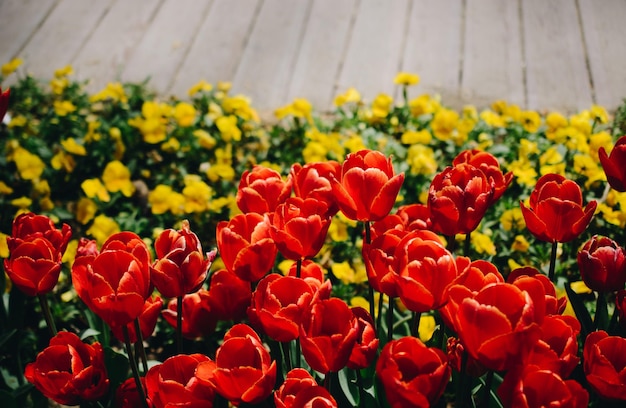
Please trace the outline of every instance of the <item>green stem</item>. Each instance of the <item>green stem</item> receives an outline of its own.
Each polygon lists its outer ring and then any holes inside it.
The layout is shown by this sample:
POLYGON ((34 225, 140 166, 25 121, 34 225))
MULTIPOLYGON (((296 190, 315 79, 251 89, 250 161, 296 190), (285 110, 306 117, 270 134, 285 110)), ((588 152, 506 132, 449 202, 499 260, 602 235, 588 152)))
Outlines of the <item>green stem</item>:
POLYGON ((462 354, 461 369, 459 378, 459 382, 457 390, 455 408, 460 408, 468 406, 469 398, 469 393, 471 386, 468 375, 467 375, 466 371, 468 359, 468 355, 466 351, 463 351, 462 354))
MULTIPOLYGON (((379 294, 378 305, 378 314, 376 322, 376 333, 380 333, 380 332, 382 325, 382 318, 383 314, 382 313, 384 301, 384 297, 382 293, 379 294)), ((372 317, 374 316, 373 314, 372 317)))
POLYGON ((183 296, 178 296, 177 301, 177 321, 176 334, 177 348, 178 354, 183 354, 183 341, 182 330, 183 308, 183 296))
POLYGON ((288 372, 292 370, 291 356, 291 352, 289 344, 289 342, 283 342, 285 341, 281 342, 280 343, 286 368, 286 372, 288 372))
POLYGON ((363 385, 363 381, 360 369, 355 369, 356 379, 357 384, 359 392, 359 403, 362 407, 363 406, 365 399, 365 391, 363 385))
POLYGON ((394 302, 394 298, 390 296, 389 296, 388 300, 387 321, 387 328, 388 342, 391 342, 393 339, 393 328, 394 302))
POLYGON ((139 318, 136 318, 134 322, 134 326, 136 334, 137 339, 136 346, 138 349, 140 357, 142 362, 142 366, 144 375, 147 373, 148 369, 146 352, 143 343, 143 337, 140 325, 139 318))
POLYGON ((487 408, 489 408, 491 397, 491 390, 493 382, 494 375, 494 371, 493 370, 489 370, 486 377, 485 382, 484 397, 483 395, 484 400, 482 406, 482 407, 487 408))
POLYGON ((413 312, 412 315, 413 315, 412 319, 413 321, 411 325, 411 333, 413 337, 419 338, 419 328, 421 317, 421 312, 413 312))
POLYGON ((548 276, 551 282, 555 283, 554 281, 555 275, 556 263, 558 244, 558 242, 553 240, 552 245, 550 261, 549 270, 548 276))
MULTIPOLYGON (((374 321, 377 322, 375 313, 374 294, 374 290, 370 283, 368 291, 368 297, 370 313, 371 316, 374 321)), ((364 225, 365 244, 371 244, 371 237, 370 222, 365 220, 364 225)), ((376 329, 378 333, 379 326, 381 325, 377 325, 376 329)))
POLYGON ((449 236, 446 236, 447 244, 447 248, 450 253, 454 253, 456 246, 455 236, 453 235, 449 236))
POLYGON ((57 329, 48 304, 45 294, 39 294, 38 297, 42 311, 45 320, 51 335, 53 338, 57 333, 57 329))
POLYGON ((471 242, 471 232, 468 232, 466 235, 464 243, 463 254, 464 256, 468 257, 470 256, 471 242))
POLYGON ((144 390, 139 373, 137 363, 133 354, 132 345, 130 341, 130 337, 127 325, 123 325, 123 333, 125 344, 126 349, 128 356, 129 361, 135 384, 144 408, 149 408, 146 398, 145 390, 144 390))
POLYGON ((301 257, 300 259, 297 260, 296 265, 296 276, 297 278, 301 278, 302 262, 303 262, 301 257))

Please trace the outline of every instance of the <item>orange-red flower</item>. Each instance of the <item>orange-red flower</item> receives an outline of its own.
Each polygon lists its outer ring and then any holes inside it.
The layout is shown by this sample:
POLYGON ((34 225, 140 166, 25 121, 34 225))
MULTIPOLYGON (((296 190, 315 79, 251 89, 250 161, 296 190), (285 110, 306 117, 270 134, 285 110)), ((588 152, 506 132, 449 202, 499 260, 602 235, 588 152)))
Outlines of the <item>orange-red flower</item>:
POLYGON ((579 268, 581 277, 587 286, 593 290, 601 292, 610 292, 623 289, 626 282, 626 257, 623 248, 610 238, 602 236, 595 235, 582 246, 577 255, 577 261, 579 268))
POLYGON ((191 407, 198 408, 212 408, 215 393, 212 387, 196 379, 196 370, 199 365, 210 360, 205 355, 199 354, 186 355, 180 354, 167 359, 162 363, 152 367, 145 376, 146 393, 149 400, 155 408, 191 407))
POLYGON ((0 88, 0 122, 1 122, 8 109, 9 102, 10 96, 10 89, 6 89, 3 93, 1 86, 0 88))
POLYGON ((52 246, 62 256, 66 249, 72 234, 71 227, 67 224, 63 224, 61 229, 57 229, 53 222, 48 216, 31 213, 22 213, 13 220, 12 227, 12 232, 11 236, 7 238, 7 243, 10 251, 13 251, 20 243, 37 238, 44 238, 49 241, 52 246))
POLYGON ((376 374, 383 384, 387 399, 392 407, 428 407, 435 403, 441 396, 450 378, 451 372, 446 356, 442 351, 436 348, 429 348, 416 337, 407 336, 387 343, 382 350, 376 366, 376 374))
POLYGON ((387 158, 382 152, 369 150, 361 150, 347 156, 341 167, 340 177, 331 179, 332 188, 340 210, 349 219, 361 221, 378 221, 389 214, 394 204, 404 179, 404 173, 396 174, 391 162, 391 158, 387 158))
POLYGON ((7 274, 15 286, 28 296, 37 296, 50 292, 55 286, 58 281, 62 264, 60 254, 47 239, 40 237, 30 239, 16 246, 10 253, 10 257, 4 260, 4 267, 7 274))
POLYGON ((504 193, 512 181, 513 179, 513 173, 511 172, 504 174, 502 172, 497 158, 488 152, 473 149, 461 151, 453 161, 452 165, 455 166, 461 163, 468 163, 481 170, 486 176, 488 180, 492 185, 494 190, 493 201, 498 200, 504 193))
MULTIPOLYGON (((160 297, 156 296, 154 297, 150 297, 146 300, 142 311, 138 317, 142 338, 143 339, 149 338, 152 334, 156 326, 159 315, 160 316, 163 304, 163 301, 160 297)), ((129 335, 130 342, 134 343, 138 341, 137 333, 136 332, 134 322, 131 322, 126 325, 129 335)), ((111 328, 113 334, 119 341, 124 342, 123 326, 113 325, 111 328)))
POLYGON ((270 215, 266 215, 267 222, 271 224, 270 234, 278 249, 285 258, 293 260, 299 260, 316 256, 324 243, 331 221, 331 217, 327 215, 327 206, 322 202, 312 198, 304 199, 297 197, 292 197, 277 207, 275 212, 270 215))
POLYGON ((539 340, 532 349, 527 361, 527 365, 534 365, 542 369, 546 369, 556 373, 563 378, 568 378, 577 365, 580 360, 578 356, 578 344, 577 337, 581 331, 581 326, 577 319, 571 316, 555 315, 546 316, 541 327, 541 336, 539 340))
POLYGON ((85 402, 96 401, 105 396, 109 388, 109 382, 104 361, 104 354, 100 343, 86 344, 74 333, 62 331, 51 339, 48 347, 38 354, 36 360, 26 366, 24 376, 31 383, 45 396, 60 404, 67 405, 78 405, 85 402))
POLYGON ((338 177, 341 170, 341 165, 335 161, 327 161, 323 162, 307 163, 304 166, 298 163, 292 165, 289 176, 292 181, 293 188, 295 196, 305 199, 312 198, 325 203, 327 207, 327 215, 332 216, 337 213, 339 209, 334 196, 330 179, 338 177))
POLYGON ((218 320, 239 322, 246 317, 246 311, 251 303, 251 297, 252 291, 250 282, 239 278, 236 274, 225 269, 221 269, 211 274, 209 292, 210 290, 209 303, 211 312, 218 320))
POLYGON ((398 297, 398 288, 395 277, 399 272, 399 262, 396 256, 399 253, 398 248, 404 237, 409 233, 403 230, 397 229, 391 229, 373 239, 370 244, 364 243, 362 249, 363 260, 365 265, 369 283, 373 289, 392 297, 398 297))
POLYGON ((272 392, 276 379, 276 362, 272 360, 270 355, 264 346, 256 332, 250 327, 244 324, 236 324, 225 334, 223 344, 218 348, 214 361, 209 360, 199 364, 195 374, 202 384, 210 385, 221 395, 235 405, 245 404, 256 404, 266 399, 272 392))
POLYGON ((262 214, 269 212, 273 212, 279 204, 285 201, 291 194, 292 187, 290 179, 284 180, 278 172, 269 168, 258 165, 251 170, 246 170, 241 177, 236 198, 237 207, 244 213, 248 213, 252 212, 262 214))
POLYGON ((183 220, 181 230, 166 229, 158 236, 155 242, 155 248, 157 259, 151 267, 151 280, 155 287, 165 297, 177 297, 197 291, 203 284, 206 279, 209 268, 216 255, 216 250, 203 255, 201 243, 196 234, 191 231, 187 220, 183 220))
POLYGON ((550 242, 568 242, 578 237, 587 227, 597 206, 597 201, 591 201, 583 208, 582 192, 578 184, 558 174, 549 173, 539 179, 530 197, 529 208, 520 202, 522 213, 529 231, 538 239, 550 242))
MULTIPOLYGON (((201 289, 196 292, 188 294, 183 296, 182 320, 182 324, 181 328, 183 337, 190 339, 194 339, 211 335, 215 330, 218 319, 216 313, 212 312, 209 299, 211 295, 206 289, 201 289)), ((177 327, 177 313, 178 298, 172 298, 162 313, 163 318, 173 327, 177 327)))
POLYGON ((461 163, 453 167, 448 167, 434 177, 431 183, 428 194, 428 206, 433 230, 450 237, 460 234, 469 234, 478 226, 487 210, 493 202, 494 192, 493 185, 482 170, 468 163, 461 163))
POLYGON ((620 192, 626 192, 626 166, 623 165, 626 163, 626 136, 621 136, 617 141, 609 155, 603 147, 598 150, 598 155, 602 166, 606 175, 609 185, 614 189, 620 192))
POLYGON ((358 334, 356 342, 351 352, 347 367, 354 369, 360 369, 368 367, 376 357, 379 341, 374 326, 374 322, 372 317, 367 310, 361 307, 352 307, 352 312, 358 323, 358 334))
POLYGON ((218 222, 216 233, 217 246, 221 257, 227 269, 235 274, 241 279, 253 282, 257 281, 270 271, 273 266, 278 250, 273 240, 270 236, 270 226, 261 214, 254 213, 236 215, 229 221, 218 222))
POLYGON ((332 408, 337 407, 337 403, 330 393, 323 387, 318 385, 316 381, 307 370, 300 368, 294 368, 287 373, 285 380, 274 394, 274 403, 277 408, 303 408, 307 407, 326 408, 332 408))
POLYGON ((594 391, 605 400, 613 400, 626 401, 626 338, 615 336, 609 336, 607 332, 603 331, 597 331, 588 335, 585 342, 583 352, 583 366, 587 381, 594 391))

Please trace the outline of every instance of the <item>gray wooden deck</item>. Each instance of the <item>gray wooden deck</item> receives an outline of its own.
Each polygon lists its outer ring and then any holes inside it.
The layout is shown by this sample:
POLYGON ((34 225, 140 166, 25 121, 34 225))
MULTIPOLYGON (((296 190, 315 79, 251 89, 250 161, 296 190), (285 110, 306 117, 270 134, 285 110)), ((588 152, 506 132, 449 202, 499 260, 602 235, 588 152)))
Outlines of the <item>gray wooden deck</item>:
MULTIPOLYGON (((257 109, 267 113, 297 97, 307 97, 320 112, 330 108, 335 95, 354 85, 368 102, 380 91, 398 96, 393 84, 394 75, 401 70, 420 74, 421 84, 409 90, 412 97, 423 93, 440 94, 444 104, 457 108, 468 102, 483 107, 499 98, 526 108, 570 112, 588 108, 593 102, 614 110, 626 95, 626 0, 0 0, 0 64, 18 56, 25 60, 21 69, 44 79, 51 77, 54 70, 71 63, 78 79, 90 79, 89 90, 96 91, 110 81, 141 81, 150 76, 150 86, 164 95, 185 96, 188 88, 202 78, 210 82, 232 81, 233 92, 248 95, 257 109)), ((9 77, 2 86, 9 86, 14 79, 9 77)))

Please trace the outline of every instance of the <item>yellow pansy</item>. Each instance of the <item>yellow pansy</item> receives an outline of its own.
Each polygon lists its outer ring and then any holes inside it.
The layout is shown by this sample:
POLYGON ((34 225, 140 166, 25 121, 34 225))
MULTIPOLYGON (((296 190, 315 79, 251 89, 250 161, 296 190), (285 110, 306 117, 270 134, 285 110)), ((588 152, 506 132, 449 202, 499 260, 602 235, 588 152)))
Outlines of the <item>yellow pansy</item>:
POLYGON ((227 142, 234 141, 240 141, 241 139, 242 133, 238 126, 237 121, 237 117, 233 115, 229 115, 227 116, 223 116, 217 119, 215 123, 219 130, 221 135, 222 139, 227 142))
POLYGON ((400 72, 395 76, 394 80, 394 84, 400 85, 407 86, 415 85, 419 83, 420 79, 419 75, 407 72, 400 72))
POLYGON ((83 191, 88 198, 96 198, 102 202, 110 202, 110 197, 109 193, 104 185, 98 178, 93 178, 91 179, 86 179, 81 183, 81 187, 83 191))
POLYGON ((418 334, 421 341, 425 342, 429 341, 437 328, 436 320, 433 315, 428 314, 424 314, 420 317, 418 329, 418 334))
POLYGON ((550 173, 554 173, 564 175, 565 171, 565 164, 563 156, 559 152, 555 147, 550 147, 541 155, 539 159, 540 165, 540 174, 543 175, 550 173))
POLYGON ((594 183, 598 181, 606 181, 606 175, 603 169, 594 158, 589 155, 581 154, 577 154, 573 156, 573 166, 575 171, 580 174, 588 178, 584 185, 588 188, 594 183))
POLYGON ((310 163, 323 161, 327 159, 328 150, 325 145, 319 142, 315 141, 309 141, 305 146, 302 151, 302 156, 305 163, 310 163))
POLYGON ((258 123, 259 119, 257 112, 250 105, 250 100, 248 97, 241 95, 237 95, 232 97, 229 96, 224 98, 222 102, 222 107, 223 111, 227 114, 233 114, 245 120, 252 120, 258 123))
POLYGON ((408 130, 403 133, 401 137, 401 142, 404 144, 415 144, 419 143, 425 145, 429 144, 432 140, 432 136, 429 130, 425 129, 420 131, 408 130))
POLYGON ((517 183, 530 187, 534 187, 536 183, 538 175, 533 164, 526 159, 513 160, 508 166, 507 170, 512 172, 516 179, 517 183))
POLYGON ((148 200, 152 213, 156 215, 165 213, 171 211, 174 213, 180 213, 184 204, 184 198, 181 194, 174 191, 171 186, 160 184, 155 187, 156 188, 148 193, 148 200))
POLYGON ((420 175, 431 175, 437 172, 438 164, 433 151, 430 147, 419 144, 416 144, 409 147, 407 151, 407 158, 406 160, 410 167, 411 174, 420 175))
POLYGON ((185 205, 184 207, 185 213, 196 213, 205 211, 209 209, 209 203, 213 192, 212 188, 208 185, 197 175, 187 175, 184 179, 185 186, 183 189, 182 193, 185 199, 185 205))
POLYGON ((14 117, 11 117, 11 119, 8 125, 9 128, 22 127, 26 125, 27 121, 26 117, 22 115, 18 115, 14 117))
POLYGON ((434 98, 430 95, 426 94, 423 94, 409 101, 409 108, 411 112, 412 116, 416 117, 427 114, 431 114, 440 109, 440 103, 438 99, 434 98))
POLYGON ((335 97, 334 102, 335 106, 339 107, 345 104, 350 103, 357 103, 361 101, 361 95, 355 87, 350 87, 346 92, 335 97))
POLYGON ((541 118, 538 112, 534 111, 522 111, 520 117, 520 122, 525 130, 530 133, 534 133, 538 131, 541 124, 541 118))
POLYGON ((374 119, 381 119, 387 117, 392 108, 393 104, 393 98, 389 95, 383 93, 379 93, 375 98, 372 103, 371 109, 374 119))
POLYGON ((0 181, 0 194, 7 195, 12 194, 14 190, 3 181, 0 181))
POLYGON ((189 96, 193 96, 198 93, 201 92, 209 92, 213 89, 213 85, 205 80, 200 80, 189 88, 188 93, 189 96))
POLYGON ((77 143, 76 139, 72 138, 68 138, 61 141, 61 144, 65 150, 69 153, 80 156, 85 156, 87 153, 86 148, 81 144, 77 143))
POLYGON ((452 139, 457 131, 457 128, 459 120, 459 113, 450 109, 444 108, 436 112, 431 123, 431 127, 434 137, 442 141, 446 141, 452 139))
POLYGON ((497 113, 490 110, 484 110, 479 115, 482 120, 488 125, 492 127, 500 128, 506 125, 505 121, 501 115, 497 113))
POLYGON ((530 245, 525 236, 521 235, 516 235, 513 242, 511 246, 511 250, 513 251, 522 252, 527 252, 530 247, 530 245))
POLYGON ((336 262, 331 265, 331 270, 334 276, 345 284, 349 284, 353 283, 355 284, 362 283, 367 281, 367 275, 364 264, 358 264, 353 267, 349 262, 345 261, 338 263, 336 262))
POLYGON ((346 219, 339 216, 336 216, 332 218, 330 226, 328 230, 328 235, 332 241, 337 242, 343 242, 349 239, 348 230, 349 224, 345 221, 346 219))
POLYGON ((67 100, 60 101, 56 100, 58 101, 54 101, 53 105, 55 113, 59 116, 63 117, 70 113, 74 112, 77 108, 76 107, 71 101, 67 100))
POLYGON ((134 193, 135 189, 134 185, 132 184, 130 171, 122 162, 115 160, 110 162, 106 165, 102 175, 102 180, 107 190, 112 193, 121 192, 124 196, 129 197, 134 193))
POLYGON ((29 209, 32 204, 32 199, 31 199, 27 197, 24 196, 11 200, 11 205, 18 208, 18 214, 24 212, 25 212, 29 209))
POLYGON ((211 136, 206 130, 200 129, 195 129, 192 134, 197 140, 200 146, 205 149, 210 150, 214 148, 217 143, 216 139, 211 136))
POLYGON ((480 254, 495 255, 496 253, 496 249, 494 244, 489 235, 483 233, 479 231, 473 231, 470 237, 471 244, 476 252, 480 254))
POLYGON ((21 58, 15 58, 10 61, 2 65, 1 69, 0 69, 2 76, 7 76, 11 74, 16 71, 18 67, 22 65, 23 61, 21 58))
POLYGON ((52 90, 53 93, 60 96, 69 84, 69 80, 66 78, 53 78, 50 82, 50 86, 52 90))
POLYGON ((77 221, 84 225, 91 221, 95 216, 97 212, 98 208, 97 204, 89 198, 85 197, 81 197, 78 202, 76 208, 76 217, 77 221))
POLYGON ((589 139, 589 154, 593 157, 595 161, 599 161, 598 152, 600 148, 604 148, 608 155, 611 151, 613 146, 613 139, 610 133, 604 131, 600 131, 600 132, 592 134, 589 139))
POLYGON ((66 65, 65 67, 57 69, 54 72, 54 76, 57 78, 61 78, 72 75, 74 72, 73 67, 70 65, 66 65))
POLYGON ((16 166, 21 178, 25 180, 32 180, 41 176, 45 168, 45 163, 36 155, 23 148, 19 147, 13 153, 13 159, 15 162, 16 166))
POLYGON ((101 214, 94 218, 92 226, 86 231, 88 235, 90 235, 96 240, 97 244, 101 246, 111 235, 118 233, 121 231, 120 227, 117 222, 113 219, 102 214, 101 214))
POLYGON ((235 171, 231 165, 226 163, 216 163, 209 166, 206 171, 207 178, 212 182, 216 182, 220 180, 230 181, 234 180, 235 175, 235 171))
POLYGON ((180 150, 180 142, 177 138, 173 137, 170 137, 165 143, 161 144, 161 149, 166 152, 171 153, 172 153, 176 152, 180 150))
POLYGON ((608 122, 609 118, 608 114, 605 108, 599 105, 592 105, 591 109, 590 110, 590 114, 593 120, 598 123, 602 124, 606 124, 608 122))
POLYGON ((75 158, 72 155, 68 154, 64 151, 58 151, 51 159, 50 164, 55 170, 59 170, 64 169, 68 173, 72 173, 76 166, 75 158))
POLYGON ((570 286, 573 291, 578 294, 591 294, 593 291, 583 282, 585 281, 575 281, 570 283, 570 286))
POLYGON ((7 241, 8 235, 1 232, 0 233, 0 258, 8 258, 10 254, 7 241))
POLYGON ((174 109, 174 117, 178 125, 182 127, 187 127, 191 126, 194 122, 197 114, 196 110, 192 104, 185 102, 179 102, 174 109))
POLYGON ((508 231, 514 230, 515 231, 523 231, 526 227, 525 221, 521 210, 519 207, 516 207, 505 210, 500 217, 499 221, 503 230, 508 231))
POLYGON ((353 134, 344 142, 344 146, 348 151, 353 153, 367 148, 363 141, 363 140, 359 135, 353 134))
POLYGON ((124 89, 123 85, 119 82, 113 82, 107 84, 103 89, 96 93, 91 96, 89 100, 92 103, 100 101, 111 100, 117 102, 126 103, 128 102, 128 98, 124 89))
POLYGON ((592 130, 592 120, 589 111, 582 111, 577 114, 570 116, 570 125, 577 129, 586 137, 590 135, 592 130))

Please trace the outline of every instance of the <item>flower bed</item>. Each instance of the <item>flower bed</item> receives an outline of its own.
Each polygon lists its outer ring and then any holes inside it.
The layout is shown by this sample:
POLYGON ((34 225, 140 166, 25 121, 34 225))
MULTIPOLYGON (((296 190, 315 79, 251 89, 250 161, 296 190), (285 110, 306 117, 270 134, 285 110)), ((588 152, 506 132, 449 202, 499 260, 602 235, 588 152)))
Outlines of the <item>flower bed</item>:
MULTIPOLYGON (((572 407, 619 405, 626 397, 625 281, 624 238, 626 195, 622 109, 612 119, 600 105, 572 115, 526 111, 500 100, 481 112, 470 105, 457 113, 433 95, 410 96, 420 78, 403 72, 394 79, 402 96, 396 101, 383 93, 367 104, 353 88, 335 98, 336 111, 321 116, 302 98, 276 110, 276 122, 262 123, 247 97, 230 93, 230 84, 198 82, 185 101, 152 95, 144 84, 112 84, 89 96, 67 67, 56 71, 49 84, 23 75, 0 100, 9 110, 0 129, 4 152, 0 177, 0 254, 5 260, 5 292, 0 313, 1 400, 10 406, 47 406, 46 397, 64 405, 125 406, 309 406, 541 406, 551 400, 572 407)), ((14 75, 15 63, 3 66, 3 75, 14 75)))

